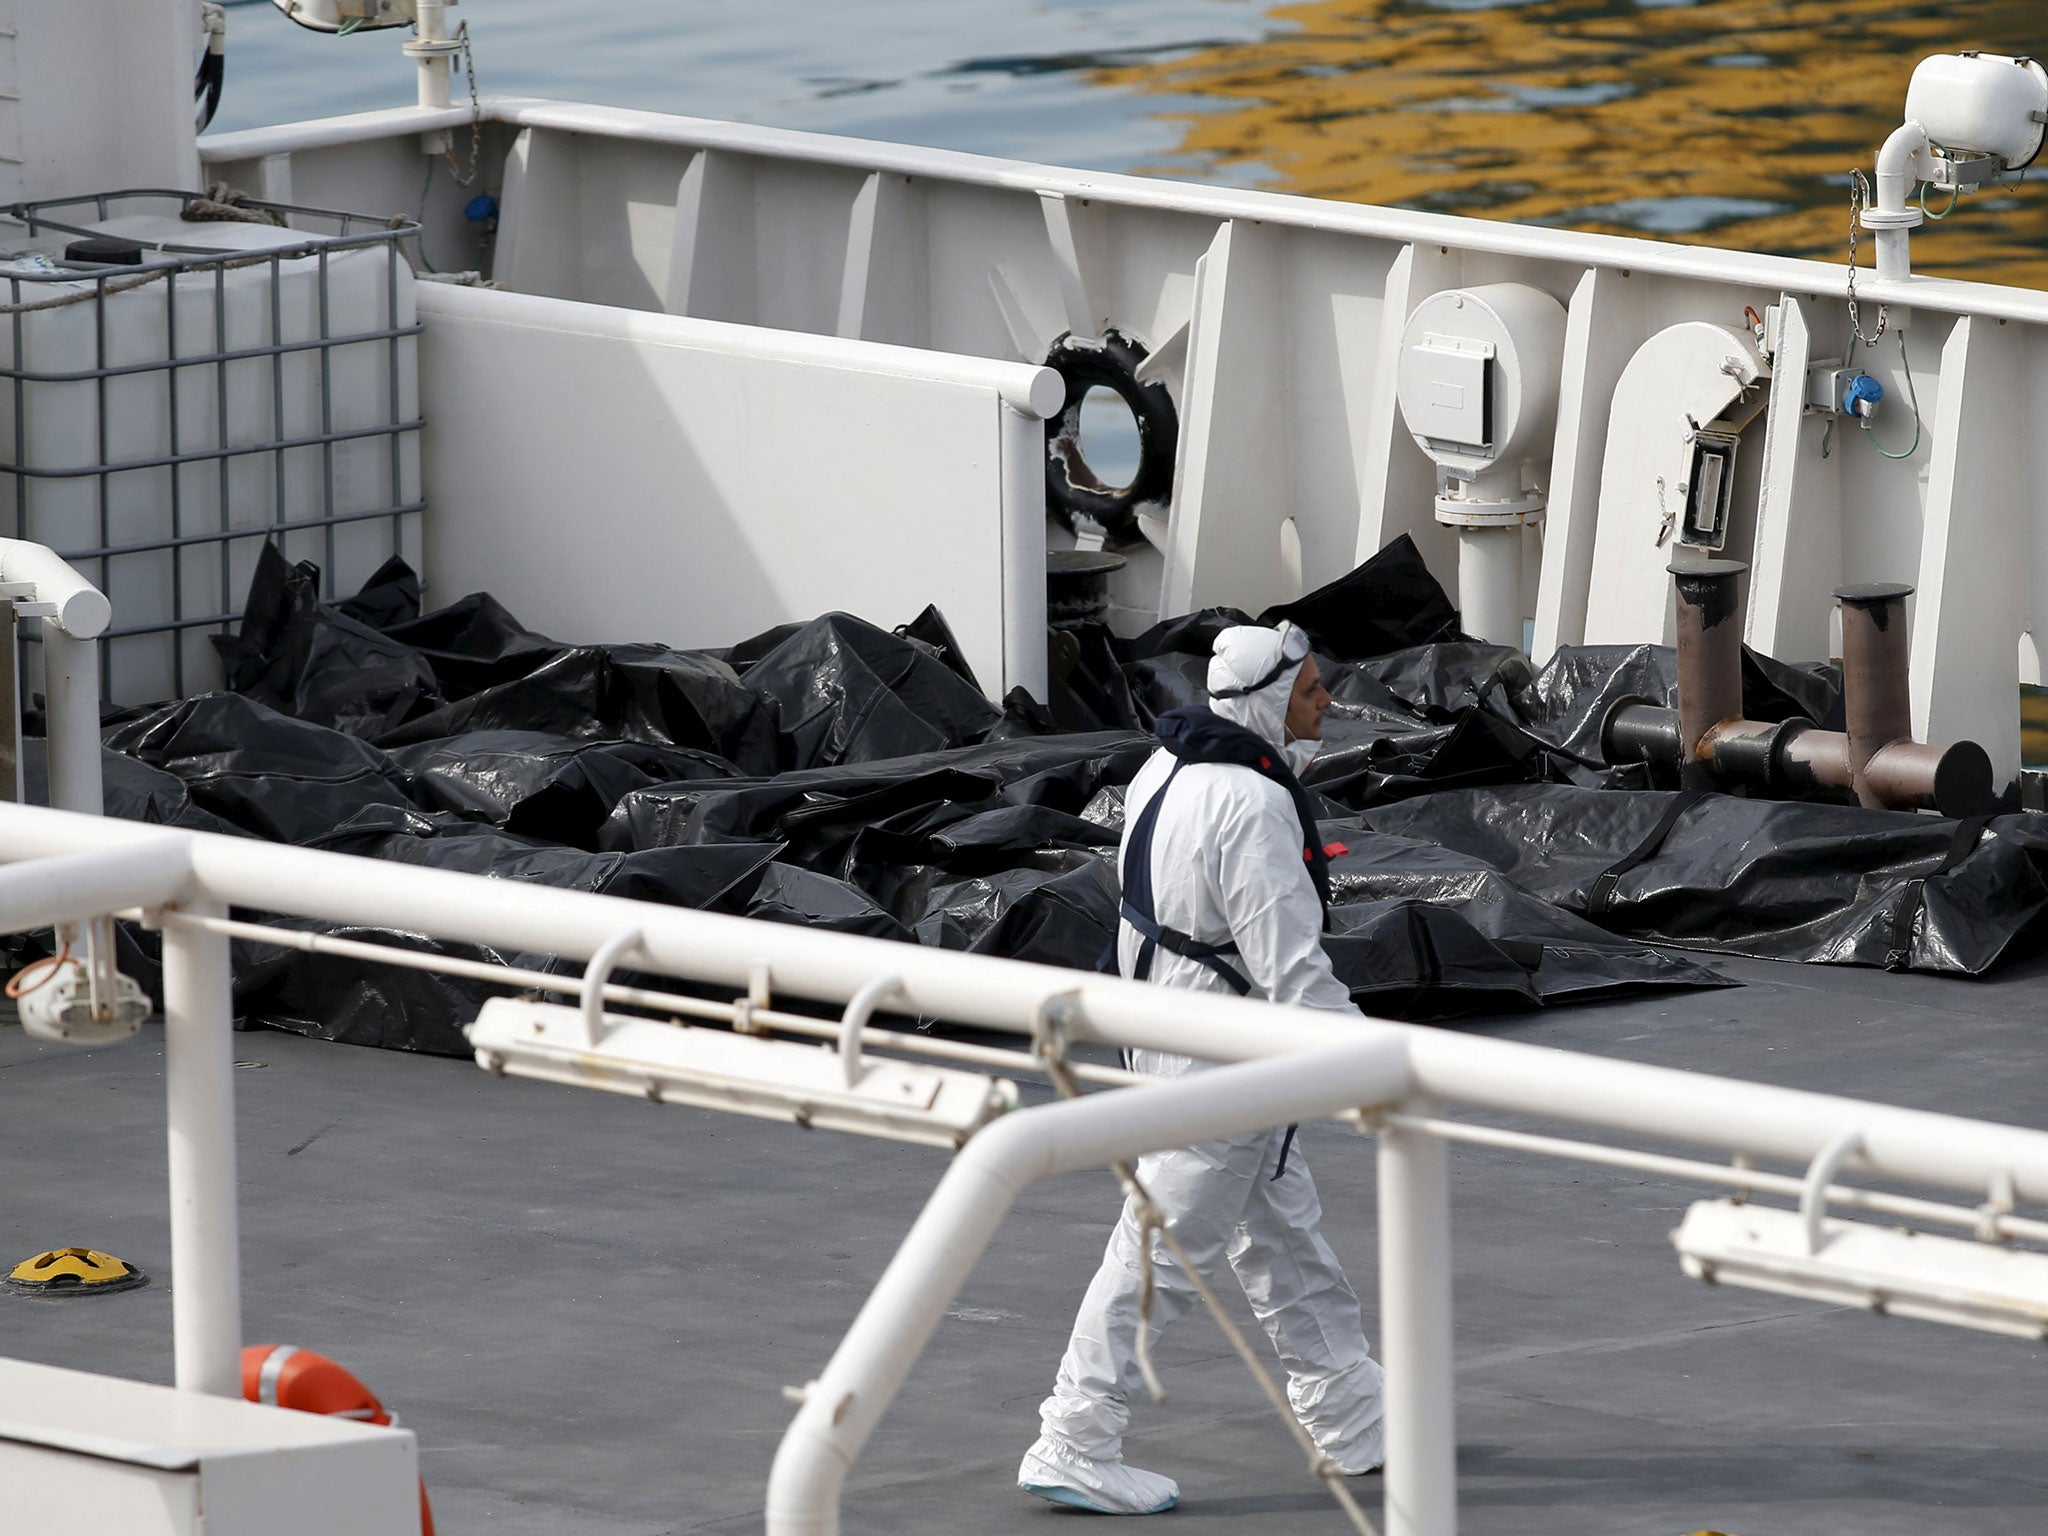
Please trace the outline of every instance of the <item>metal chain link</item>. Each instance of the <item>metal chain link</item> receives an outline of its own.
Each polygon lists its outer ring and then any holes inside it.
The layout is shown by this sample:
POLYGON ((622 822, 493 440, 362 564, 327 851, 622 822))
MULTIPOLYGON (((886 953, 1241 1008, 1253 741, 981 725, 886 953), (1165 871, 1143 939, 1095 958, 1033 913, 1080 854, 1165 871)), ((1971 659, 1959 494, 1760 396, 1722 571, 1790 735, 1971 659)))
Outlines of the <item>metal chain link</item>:
POLYGON ((1860 168, 1852 168, 1850 175, 1850 212, 1848 258, 1848 312, 1855 339, 1867 348, 1874 348, 1877 342, 1886 332, 1889 324, 1888 307, 1880 301, 1877 330, 1867 337, 1861 330, 1858 302, 1856 294, 1857 260, 1860 235, 1860 216, 1869 201, 1869 183, 1860 168))
POLYGON ((465 20, 458 27, 455 40, 461 45, 461 53, 466 73, 471 110, 469 165, 466 173, 459 167, 454 147, 453 135, 449 136, 445 151, 450 172, 457 185, 465 188, 475 184, 480 163, 481 149, 482 116, 472 49, 465 20))
MULTIPOLYGON (((1360 1536, 1377 1536, 1376 1529, 1347 1484, 1346 1475, 1324 1454, 1294 1414, 1284 1392, 1176 1238, 1130 1164, 1119 1161, 1110 1165, 1127 1198, 1136 1204, 1143 1261, 1140 1319, 1136 1345, 1141 1373, 1156 1401, 1165 1401, 1164 1389, 1153 1369, 1149 1345, 1152 1291, 1150 1235, 1156 1234, 1288 1430, 1308 1454, 1310 1472, 1322 1481, 1360 1536)), ((1049 1010, 1041 1012, 1033 1045, 1049 1078, 1063 1099, 1080 1098, 1081 1088, 1066 1065, 1065 1030, 1049 1010)))

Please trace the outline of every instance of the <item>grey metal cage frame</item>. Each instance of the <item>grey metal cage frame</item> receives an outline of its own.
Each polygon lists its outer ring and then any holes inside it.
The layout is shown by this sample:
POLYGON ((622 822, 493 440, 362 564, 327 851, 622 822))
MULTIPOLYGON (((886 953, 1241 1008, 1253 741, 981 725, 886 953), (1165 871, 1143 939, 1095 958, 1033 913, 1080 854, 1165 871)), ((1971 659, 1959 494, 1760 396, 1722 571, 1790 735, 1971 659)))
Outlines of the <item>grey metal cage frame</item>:
MULTIPOLYGON (((231 568, 234 545, 318 531, 323 538, 322 593, 335 596, 337 528, 388 519, 391 555, 404 554, 406 516, 425 511, 424 496, 407 494, 404 442, 424 429, 421 414, 401 414, 401 347, 422 329, 417 319, 401 324, 398 268, 409 268, 400 243, 418 233, 417 222, 237 198, 232 216, 308 234, 306 240, 251 252, 142 241, 146 259, 139 265, 72 264, 47 270, 2 269, 13 345, 11 358, 0 358, 0 387, 11 393, 15 448, 11 463, 0 454, 0 488, 11 482, 18 537, 48 544, 107 590, 115 561, 170 550, 170 617, 156 622, 115 622, 100 646, 103 697, 124 701, 114 666, 124 638, 171 633, 171 681, 177 697, 189 691, 185 633, 211 628, 222 633, 236 621, 231 568), (30 396, 38 386, 83 384, 96 387, 98 452, 90 464, 34 464, 27 428, 30 396), (111 453, 107 408, 110 381, 153 373, 164 377, 169 452, 117 461, 111 453), (379 247, 386 253, 384 325, 336 332, 330 310, 329 266, 342 252, 379 247), (88 302, 93 308, 93 367, 49 372, 25 367, 26 319, 38 311, 88 302), (383 343, 388 421, 337 429, 332 388, 333 355, 338 348, 383 343), (96 480, 97 542, 81 548, 52 542, 31 525, 29 486, 35 481, 96 480), (107 300, 113 295, 157 285, 163 289, 164 356, 137 362, 110 362, 107 300), (117 476, 169 471, 169 528, 164 537, 123 542, 110 529, 110 493, 117 476), (389 496, 369 509, 336 510, 335 446, 378 437, 388 440, 389 496), (269 267, 269 335, 261 345, 228 345, 228 273, 249 266, 269 267), (249 442, 230 440, 229 369, 268 358, 270 365, 270 431, 249 442), (228 462, 263 455, 272 458, 272 517, 261 526, 233 526, 228 462), (194 449, 183 444, 179 416, 179 376, 193 369, 213 369, 214 443, 194 449), (309 258, 316 262, 317 333, 300 339, 286 336, 283 264, 309 258), (286 359, 310 352, 318 359, 318 431, 290 431, 286 403, 286 359), (208 545, 219 547, 219 605, 189 613, 182 551, 208 545), (178 333, 178 299, 197 287, 212 288, 212 333, 195 349, 178 333), (287 485, 287 456, 315 450, 322 456, 317 505, 295 505, 287 485), (218 504, 211 519, 187 503, 187 466, 217 464, 218 504), (71 292, 37 296, 52 285, 66 285, 71 292)), ((82 238, 104 233, 81 226, 87 217, 106 222, 126 203, 170 204, 198 229, 223 216, 205 193, 144 188, 15 204, 0 213, 22 224, 29 240, 52 234, 82 238)))

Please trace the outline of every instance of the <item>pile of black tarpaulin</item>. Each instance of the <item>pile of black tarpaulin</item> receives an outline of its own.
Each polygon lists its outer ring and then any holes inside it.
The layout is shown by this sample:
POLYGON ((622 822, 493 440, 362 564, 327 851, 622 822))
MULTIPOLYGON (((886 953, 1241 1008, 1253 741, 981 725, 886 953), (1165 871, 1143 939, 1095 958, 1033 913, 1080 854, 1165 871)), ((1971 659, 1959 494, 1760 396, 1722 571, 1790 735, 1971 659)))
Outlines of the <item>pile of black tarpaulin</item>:
MULTIPOLYGON (((1214 633, 1246 615, 1213 609, 1165 622, 1133 641, 1085 627, 1057 645, 1051 699, 987 702, 936 608, 893 634, 841 613, 779 628, 724 650, 675 650, 656 643, 569 645, 529 631, 487 594, 424 613, 414 573, 392 561, 354 598, 322 602, 317 569, 265 552, 238 635, 222 641, 225 691, 109 716, 104 733, 110 815, 1014 958, 1092 969, 1114 930, 1123 789, 1154 746, 1148 727, 1160 711, 1199 700, 1214 633)), ((1705 796, 1669 819, 1674 792, 1599 762, 1599 717, 1623 693, 1671 700, 1674 657, 1659 646, 1569 648, 1534 675, 1520 653, 1475 642, 1405 539, 1335 583, 1260 619, 1292 618, 1312 634, 1334 702, 1309 787, 1322 798, 1335 899, 1326 947, 1363 1008, 1428 1019, 1726 981, 1709 966, 1655 947, 1980 975, 2014 952, 2048 906, 2048 824, 2016 814, 1970 824, 1846 806, 1705 796)), ((456 1055, 487 987, 476 982, 238 941, 237 1008, 249 1021, 332 1039, 456 1055)), ((1838 679, 1747 656, 1748 716, 1839 723, 1838 679)), ((243 912, 264 921, 438 951, 427 937, 243 912)), ((155 991, 150 936, 126 932, 124 966, 155 991)), ((448 952, 535 968, 548 959, 450 946, 448 952)))

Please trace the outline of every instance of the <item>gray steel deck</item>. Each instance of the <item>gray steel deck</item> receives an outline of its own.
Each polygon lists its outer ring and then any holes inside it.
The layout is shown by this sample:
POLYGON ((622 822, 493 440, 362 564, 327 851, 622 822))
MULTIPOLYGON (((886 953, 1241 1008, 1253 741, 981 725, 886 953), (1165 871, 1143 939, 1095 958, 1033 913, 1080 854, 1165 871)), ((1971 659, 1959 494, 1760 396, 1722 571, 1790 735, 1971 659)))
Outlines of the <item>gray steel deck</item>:
MULTIPOLYGON (((471 1065, 253 1033, 237 1036, 247 1337, 317 1347, 353 1368, 419 1433, 442 1536, 756 1531, 768 1462, 792 1410, 777 1391, 821 1366, 944 1166, 943 1154, 485 1076, 471 1065)), ((1879 1536, 2036 1532, 2048 1525, 2048 1347, 1698 1284, 1683 1278, 1666 1236, 1697 1188, 1612 1170, 1462 1149, 1454 1157, 1463 1529, 1478 1536, 1675 1536, 1708 1528, 1741 1536, 1879 1536)), ((2040 1126, 2048 1123, 2048 963, 2035 961, 1992 983, 1728 961, 1747 988, 1527 1015, 1478 1026, 1529 1041, 2040 1126)), ((1118 1201, 1107 1173, 1044 1185, 1022 1202, 855 1471, 846 1504, 848 1532, 1052 1532, 1079 1518, 1016 1493, 1013 1472, 1118 1201)), ((64 1303, 0 1297, 0 1354, 162 1381, 170 1377, 161 1034, 91 1053, 44 1046, 0 1028, 0 1259, 76 1242, 111 1249, 157 1275, 138 1293, 64 1303)), ((1141 1407, 1132 1458, 1181 1480, 1175 1529, 1336 1532, 1347 1529, 1206 1318, 1195 1315, 1166 1338, 1167 1406, 1141 1407)), ((1305 1131, 1333 1240, 1374 1311, 1372 1147, 1333 1125, 1305 1131)))

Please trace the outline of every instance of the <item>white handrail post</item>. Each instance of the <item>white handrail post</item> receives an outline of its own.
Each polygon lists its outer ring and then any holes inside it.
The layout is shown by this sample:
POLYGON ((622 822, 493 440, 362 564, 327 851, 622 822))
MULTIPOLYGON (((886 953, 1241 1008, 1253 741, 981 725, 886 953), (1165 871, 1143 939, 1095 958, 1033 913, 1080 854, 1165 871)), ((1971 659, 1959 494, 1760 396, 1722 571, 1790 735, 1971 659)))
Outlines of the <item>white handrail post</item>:
MULTIPOLYGON (((180 924, 162 931, 175 1374, 178 1389, 238 1398, 241 1394, 241 1322, 232 1041, 230 940, 223 935, 180 924)), ((196 901, 185 908, 196 916, 225 917, 224 905, 196 901)))
POLYGON ((51 807, 97 816, 104 813, 100 729, 100 702, 97 640, 75 637, 54 622, 43 625, 49 790, 51 807))
POLYGON ((1455 1536, 1457 1524, 1448 1151, 1442 1139, 1418 1129, 1383 1126, 1378 1135, 1378 1188, 1381 1286, 1381 1350, 1386 1382, 1385 1528, 1388 1536, 1455 1536))

